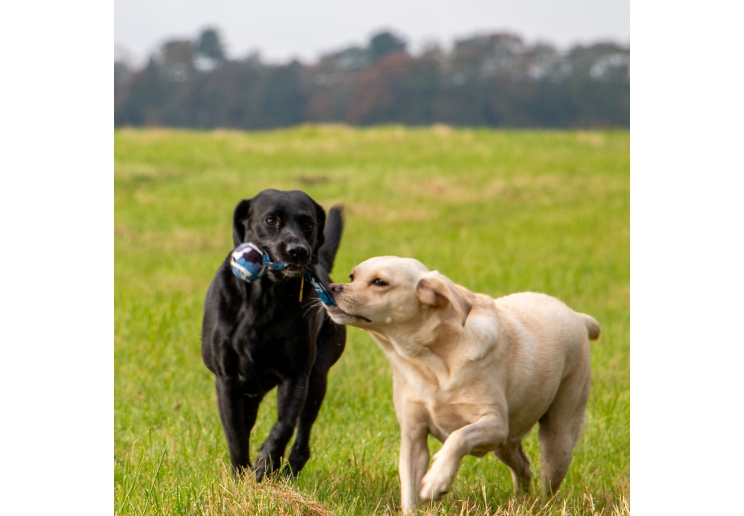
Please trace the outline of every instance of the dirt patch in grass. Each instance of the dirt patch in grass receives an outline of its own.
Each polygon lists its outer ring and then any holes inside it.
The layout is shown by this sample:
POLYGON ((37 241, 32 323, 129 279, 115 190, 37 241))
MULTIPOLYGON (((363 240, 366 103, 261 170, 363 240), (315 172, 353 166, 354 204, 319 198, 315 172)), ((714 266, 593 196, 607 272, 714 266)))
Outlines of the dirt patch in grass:
POLYGON ((432 127, 432 131, 436 136, 441 137, 448 137, 452 135, 453 131, 452 127, 445 124, 434 124, 432 127))
POLYGON ((378 223, 413 222, 423 222, 431 220, 435 217, 435 212, 431 209, 419 206, 403 205, 397 208, 392 208, 380 205, 366 204, 350 204, 345 207, 345 212, 350 215, 362 217, 371 222, 378 223))
POLYGON ((236 483, 229 479, 225 479, 210 493, 206 497, 200 509, 202 514, 211 515, 233 515, 262 514, 302 516, 333 516, 334 512, 326 506, 314 500, 294 487, 283 481, 257 483, 250 477, 244 481, 236 483))
POLYGON ((146 180, 152 180, 171 179, 179 177, 182 173, 179 169, 172 167, 159 167, 151 165, 139 163, 127 163, 125 164, 115 163, 115 179, 127 181, 137 180, 141 181, 146 180))
POLYGON ((608 192, 618 192, 624 188, 622 184, 611 184, 617 181, 600 176, 567 176, 560 174, 543 174, 541 175, 522 175, 509 178, 495 177, 487 180, 453 179, 438 178, 424 181, 410 178, 396 180, 393 190, 400 192, 410 192, 410 195, 419 199, 424 203, 441 202, 450 202, 468 204, 491 201, 502 199, 523 203, 533 203, 550 204, 574 198, 578 195, 585 196, 602 195, 608 192))
POLYGON ((595 147, 600 147, 604 146, 605 142, 605 138, 603 134, 598 132, 579 132, 576 134, 577 142, 595 147))
POLYGON ((156 231, 152 230, 138 231, 122 224, 115 226, 114 231, 119 250, 125 251, 140 252, 144 249, 149 249, 153 251, 168 253, 178 253, 182 252, 227 249, 229 244, 229 237, 216 231, 209 231, 181 228, 175 228, 169 231, 156 231))

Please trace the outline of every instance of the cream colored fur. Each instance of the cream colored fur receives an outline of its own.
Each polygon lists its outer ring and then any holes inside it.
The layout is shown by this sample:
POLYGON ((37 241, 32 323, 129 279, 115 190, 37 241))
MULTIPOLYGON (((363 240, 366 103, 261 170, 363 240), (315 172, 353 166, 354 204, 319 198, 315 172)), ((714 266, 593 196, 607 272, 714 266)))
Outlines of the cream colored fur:
POLYGON ((414 511, 420 501, 436 500, 448 491, 463 457, 470 454, 480 457, 491 451, 510 468, 516 490, 527 491, 531 480, 530 464, 520 441, 538 421, 544 487, 550 493, 558 489, 567 471, 584 416, 590 385, 589 338, 597 339, 601 328, 593 317, 575 312, 555 298, 539 293, 519 293, 496 299, 473 293, 413 259, 393 257, 374 257, 353 268, 351 283, 330 286, 338 307, 327 308, 334 321, 363 328, 371 334, 389 359, 393 371, 394 405, 401 432, 400 459, 399 463, 402 510, 407 513, 414 511), (427 437, 430 433, 444 443, 429 468, 427 437))

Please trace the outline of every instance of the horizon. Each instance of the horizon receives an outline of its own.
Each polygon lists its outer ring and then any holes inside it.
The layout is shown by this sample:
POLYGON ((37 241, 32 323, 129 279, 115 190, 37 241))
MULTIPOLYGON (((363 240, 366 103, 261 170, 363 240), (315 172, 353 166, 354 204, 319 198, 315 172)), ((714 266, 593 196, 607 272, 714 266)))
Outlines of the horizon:
POLYGON ((142 65, 169 40, 194 40, 205 28, 216 28, 221 35, 228 60, 240 59, 257 52, 265 63, 278 64, 296 60, 308 64, 315 63, 321 56, 354 46, 365 46, 373 34, 388 30, 406 40, 410 54, 416 54, 434 42, 446 50, 451 48, 456 40, 483 34, 508 33, 519 36, 526 44, 545 43, 563 51, 576 46, 607 42, 626 46, 630 44, 629 0, 607 0, 599 4, 590 0, 566 0, 559 5, 543 0, 524 0, 520 2, 501 2, 497 5, 485 0, 463 0, 456 5, 444 0, 411 0, 404 4, 390 0, 381 0, 372 5, 350 5, 340 0, 327 0, 318 6, 291 1, 276 5, 250 5, 232 0, 216 0, 208 5, 192 0, 180 1, 176 10, 168 0, 119 0, 115 2, 114 33, 115 57, 123 57, 134 66, 142 65))
POLYGON ((158 53, 167 42, 187 40, 196 41, 203 30, 212 29, 217 31, 226 52, 226 58, 233 61, 245 59, 258 54, 262 63, 270 65, 282 65, 297 61, 304 65, 313 65, 318 63, 321 58, 334 54, 353 47, 366 48, 372 36, 385 32, 389 32, 402 38, 407 44, 406 51, 413 56, 417 56, 429 48, 437 46, 448 52, 452 50, 456 42, 466 40, 474 37, 498 34, 509 34, 519 37, 528 46, 543 44, 551 46, 560 52, 565 53, 578 46, 589 47, 596 44, 613 44, 626 48, 630 47, 629 41, 621 41, 617 39, 600 37, 586 41, 577 41, 563 46, 544 38, 529 39, 518 32, 511 30, 480 30, 455 36, 446 42, 432 39, 422 42, 412 42, 403 32, 384 27, 371 31, 366 40, 358 41, 346 44, 340 44, 330 48, 321 50, 314 56, 307 58, 301 56, 291 55, 285 59, 268 57, 261 49, 251 49, 240 54, 230 51, 230 44, 220 27, 212 25, 205 25, 190 35, 168 36, 161 38, 146 55, 137 56, 125 45, 115 43, 115 61, 122 62, 134 67, 141 67, 145 65, 150 57, 158 53))

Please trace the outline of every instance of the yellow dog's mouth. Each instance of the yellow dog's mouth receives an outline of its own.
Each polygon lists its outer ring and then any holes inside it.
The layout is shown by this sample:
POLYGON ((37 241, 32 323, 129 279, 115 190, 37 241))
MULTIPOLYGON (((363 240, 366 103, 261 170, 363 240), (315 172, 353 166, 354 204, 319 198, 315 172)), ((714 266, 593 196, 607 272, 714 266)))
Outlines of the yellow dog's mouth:
POLYGON ((368 323, 372 322, 371 320, 363 316, 348 313, 343 310, 337 305, 333 306, 327 306, 326 309, 332 317, 336 316, 342 319, 347 318, 351 318, 360 319, 368 323))

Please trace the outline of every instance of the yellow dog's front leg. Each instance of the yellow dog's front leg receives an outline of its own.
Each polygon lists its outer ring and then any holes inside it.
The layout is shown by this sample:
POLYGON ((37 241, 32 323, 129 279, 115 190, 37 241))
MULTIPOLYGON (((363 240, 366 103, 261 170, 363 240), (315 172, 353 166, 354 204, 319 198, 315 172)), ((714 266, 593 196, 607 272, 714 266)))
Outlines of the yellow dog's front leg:
POLYGON ((419 494, 422 502, 440 499, 450 488, 452 482, 459 468, 462 458, 476 450, 480 451, 494 449, 507 440, 508 432, 508 425, 505 418, 492 415, 488 415, 471 424, 458 429, 447 438, 439 452, 433 456, 433 464, 422 480, 419 494))

